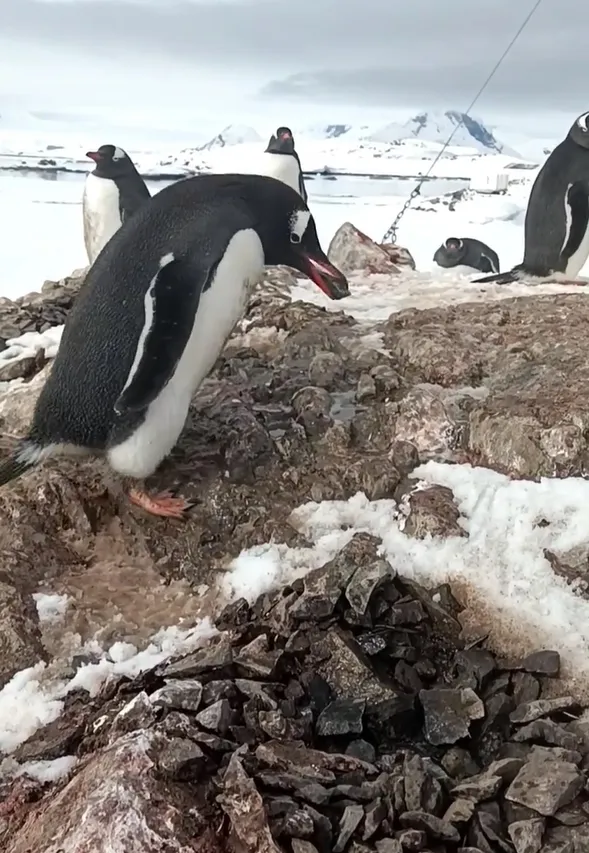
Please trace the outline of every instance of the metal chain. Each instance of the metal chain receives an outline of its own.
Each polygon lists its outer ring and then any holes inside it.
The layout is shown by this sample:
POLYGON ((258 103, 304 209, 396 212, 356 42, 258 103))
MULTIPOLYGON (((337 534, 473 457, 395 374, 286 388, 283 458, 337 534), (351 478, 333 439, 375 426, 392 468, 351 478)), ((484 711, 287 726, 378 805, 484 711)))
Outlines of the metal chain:
MULTIPOLYGON (((450 135, 433 161, 425 175, 422 176, 414 189, 381 240, 382 243, 396 242, 396 234, 400 221, 416 196, 420 194, 421 187, 430 175, 432 171, 459 129, 464 124, 461 118, 453 129, 450 135)), ((540 5, 543 0, 537 0, 516 32, 475 96, 462 115, 467 116, 485 90, 502 63, 540 5)))
POLYGON ((396 234, 399 223, 403 216, 415 197, 420 194, 420 189, 423 182, 421 180, 411 193, 389 228, 386 232, 381 241, 381 243, 396 243, 396 234))

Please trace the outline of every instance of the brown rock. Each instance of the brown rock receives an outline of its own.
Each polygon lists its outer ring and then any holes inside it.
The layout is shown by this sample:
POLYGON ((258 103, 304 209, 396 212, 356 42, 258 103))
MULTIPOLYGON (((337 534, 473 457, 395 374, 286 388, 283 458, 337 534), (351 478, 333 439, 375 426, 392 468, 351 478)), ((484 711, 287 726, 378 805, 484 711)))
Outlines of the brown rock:
POLYGON ((255 784, 247 775, 237 754, 233 754, 223 778, 223 792, 219 795, 218 800, 230 821, 233 834, 246 849, 252 853, 281 853, 280 849, 275 843, 270 832, 262 799, 256 788, 255 784))
POLYGON ((71 780, 51 797, 45 797, 31 811, 21 827, 5 848, 5 853, 27 853, 31 850, 83 850, 87 853, 101 853, 104 849, 104 840, 107 830, 110 844, 131 853, 149 850, 155 853, 177 853, 191 849, 192 839, 205 831, 211 851, 216 850, 214 838, 209 837, 208 828, 198 823, 197 817, 186 809, 182 791, 172 782, 166 782, 165 793, 149 754, 150 750, 158 746, 154 735, 140 731, 122 737, 81 765, 71 780))
MULTIPOLYGON (((401 270, 399 264, 393 260, 395 253, 392 246, 387 250, 375 242, 349 222, 345 222, 336 232, 332 239, 327 252, 330 261, 345 274, 360 272, 364 274, 398 274, 401 270)), ((406 258, 408 254, 403 256, 403 250, 397 250, 397 256, 406 258)))
POLYGON ((463 537, 467 535, 465 531, 459 524, 460 513, 454 501, 453 491, 443 486, 435 485, 429 487, 412 491, 408 497, 409 512, 404 528, 404 534, 420 539, 437 536, 441 537, 458 536, 463 537))
POLYGON ((45 651, 42 644, 36 609, 31 596, 21 595, 13 585, 0 580, 0 612, 2 616, 0 620, 0 689, 9 681, 16 672, 34 665, 45 658, 45 651))

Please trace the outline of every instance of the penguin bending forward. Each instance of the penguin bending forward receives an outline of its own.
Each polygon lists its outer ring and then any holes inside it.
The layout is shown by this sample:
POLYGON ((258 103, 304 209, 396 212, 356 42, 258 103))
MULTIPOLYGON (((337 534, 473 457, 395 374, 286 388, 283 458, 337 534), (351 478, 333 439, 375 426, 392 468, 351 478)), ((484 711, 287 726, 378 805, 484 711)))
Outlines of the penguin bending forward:
POLYGON ((527 278, 573 283, 589 256, 589 111, 578 117, 570 129, 565 139, 554 149, 540 170, 533 184, 525 216, 525 245, 523 262, 508 272, 478 279, 474 282, 493 282, 504 284, 527 278))
POLYGON ((89 261, 91 265, 103 247, 124 222, 151 198, 150 192, 131 159, 123 149, 112 145, 103 145, 96 151, 89 151, 85 155, 95 161, 96 166, 87 176, 84 187, 83 202, 84 241, 89 261))
POLYGON ((433 259, 440 267, 448 269, 460 265, 465 265, 484 273, 499 273, 500 268, 498 256, 493 250, 481 241, 473 238, 460 238, 450 237, 435 252, 433 259))
MULTIPOLYGON (((298 193, 280 181, 266 176, 211 174, 184 179, 165 188, 120 227, 92 265, 68 317, 52 369, 38 399, 29 431, 11 457, 0 464, 0 486, 53 455, 84 451, 103 455, 127 487, 151 475, 177 442, 187 418, 191 398, 214 365, 236 323, 243 315, 251 290, 261 278, 265 265, 289 265, 310 278, 333 300, 349 296, 347 278, 329 262, 319 243, 314 219, 298 193)), ((180 497, 147 494, 138 483, 129 490, 130 501, 156 515, 180 518, 189 505, 180 497)))
POLYGON ((294 140, 291 129, 287 127, 279 127, 275 135, 271 136, 264 154, 271 155, 266 158, 264 174, 274 177, 286 183, 298 192, 307 204, 308 199, 299 156, 295 149, 294 140))

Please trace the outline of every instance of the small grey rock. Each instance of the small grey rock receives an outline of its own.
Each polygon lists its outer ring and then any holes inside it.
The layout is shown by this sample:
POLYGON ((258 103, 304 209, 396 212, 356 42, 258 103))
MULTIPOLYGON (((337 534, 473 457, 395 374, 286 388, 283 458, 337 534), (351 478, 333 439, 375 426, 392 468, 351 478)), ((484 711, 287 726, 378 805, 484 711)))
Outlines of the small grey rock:
POLYGON ((544 832, 545 822, 541 817, 536 819, 517 821, 510 824, 508 828, 509 835, 513 843, 517 853, 540 853, 542 846, 542 840, 544 832))
POLYGON ((227 699, 221 699, 204 709, 196 715, 196 720, 203 728, 217 733, 223 735, 227 732, 232 721, 232 709, 227 699))
POLYGON ((203 688, 201 683, 195 679, 184 679, 186 680, 173 679, 150 695, 150 700, 153 705, 167 708, 177 710, 196 712, 200 706, 203 692, 203 688))
POLYGON ((571 803, 583 786, 584 780, 576 765, 556 759, 557 760, 537 760, 528 762, 520 771, 505 793, 506 799, 519 803, 530 808, 544 816, 552 816, 563 806, 571 803))
POLYGON ((512 723, 529 723, 556 712, 567 710, 577 704, 571 695, 563 697, 550 699, 539 699, 521 704, 510 714, 510 719, 512 723))

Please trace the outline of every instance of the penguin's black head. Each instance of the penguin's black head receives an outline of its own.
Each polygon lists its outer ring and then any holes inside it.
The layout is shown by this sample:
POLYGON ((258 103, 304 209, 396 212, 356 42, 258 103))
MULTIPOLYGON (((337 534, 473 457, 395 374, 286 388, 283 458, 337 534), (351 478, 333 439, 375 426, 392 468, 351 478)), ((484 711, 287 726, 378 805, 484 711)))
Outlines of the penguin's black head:
POLYGON ((444 245, 448 256, 454 258, 462 256, 464 247, 463 242, 460 238, 451 237, 447 239, 444 245))
POLYGON ((569 132, 569 136, 572 140, 574 142, 582 148, 589 149, 589 112, 586 112, 578 117, 572 126, 569 132))
POLYGON ((255 197, 257 216, 256 230, 263 246, 266 265, 284 265, 293 268, 309 278, 331 299, 339 300, 349 295, 349 289, 346 277, 328 259, 321 247, 313 217, 304 201, 291 187, 276 179, 264 176, 255 176, 259 182, 255 197))
POLYGON ((109 178, 113 179, 134 170, 132 162, 125 151, 118 146, 108 145, 102 145, 95 151, 90 151, 86 152, 86 156, 93 160, 97 164, 92 173, 100 177, 109 178))
POLYGON ((276 134, 271 137, 266 150, 267 153, 271 153, 292 154, 294 151, 294 138, 291 130, 287 127, 280 127, 276 130, 276 134))

